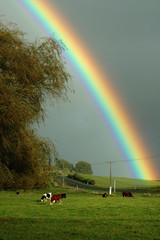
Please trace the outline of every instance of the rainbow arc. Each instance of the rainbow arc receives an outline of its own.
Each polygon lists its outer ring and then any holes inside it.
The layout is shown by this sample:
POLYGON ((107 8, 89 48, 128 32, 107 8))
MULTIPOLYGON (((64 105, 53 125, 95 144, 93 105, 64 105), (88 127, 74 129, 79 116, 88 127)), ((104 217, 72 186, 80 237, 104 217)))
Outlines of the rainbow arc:
POLYGON ((53 5, 50 4, 48 0, 16 0, 32 18, 43 31, 46 34, 50 35, 54 33, 56 38, 63 41, 67 48, 65 55, 69 60, 78 73, 86 87, 93 97, 101 112, 108 126, 111 130, 117 141, 117 143, 123 153, 124 158, 129 160, 140 159, 145 159, 142 161, 131 161, 127 163, 133 174, 133 177, 151 180, 158 179, 158 175, 156 172, 155 166, 152 159, 148 158, 150 155, 140 135, 120 98, 117 93, 115 88, 111 85, 111 81, 104 74, 102 70, 87 48, 82 42, 79 37, 70 26, 67 22, 60 14, 53 5))

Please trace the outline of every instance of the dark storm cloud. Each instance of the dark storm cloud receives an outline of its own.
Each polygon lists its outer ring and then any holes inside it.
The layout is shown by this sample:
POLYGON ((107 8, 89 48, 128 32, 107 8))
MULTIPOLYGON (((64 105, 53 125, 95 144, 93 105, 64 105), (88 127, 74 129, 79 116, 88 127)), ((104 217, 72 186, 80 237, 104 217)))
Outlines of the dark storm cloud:
MULTIPOLYGON (((160 61, 160 16, 159 12, 160 6, 160 1, 154 0, 81 0, 50 0, 60 11, 63 16, 77 33, 95 57, 98 63, 109 77, 118 92, 132 117, 151 155, 160 155, 159 147, 160 137, 160 113, 159 109, 160 69, 159 65, 160 61)), ((48 115, 45 126, 41 125, 39 129, 39 133, 44 136, 48 137, 54 141, 62 158, 74 163, 80 160, 87 161, 91 163, 124 159, 116 144, 114 138, 102 116, 84 87, 76 76, 74 72, 70 72, 73 76, 73 85, 75 90, 75 94, 70 94, 70 103, 59 103, 59 105, 53 108, 47 105, 48 115)), ((22 13, 12 1, 8 0, 0 0, 1 14, 5 14, 5 19, 11 20, 19 25, 24 31, 28 33, 30 40, 43 35, 39 28, 29 20, 27 14, 22 13)), ((120 176, 131 176, 124 163, 119 163, 114 166, 113 175, 120 176)), ((109 174, 107 166, 103 164, 93 165, 94 174, 101 175, 109 174)), ((160 169, 159 158, 155 158, 157 167, 160 169)))

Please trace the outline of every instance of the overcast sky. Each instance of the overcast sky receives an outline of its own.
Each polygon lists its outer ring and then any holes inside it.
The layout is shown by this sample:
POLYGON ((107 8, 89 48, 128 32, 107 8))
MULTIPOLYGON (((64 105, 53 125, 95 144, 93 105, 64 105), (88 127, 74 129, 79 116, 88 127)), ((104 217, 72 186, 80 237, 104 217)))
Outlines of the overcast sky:
MULTIPOLYGON (((53 0, 49 0, 78 34, 85 44, 93 54, 105 73, 110 76, 110 79, 127 107, 140 134, 151 155, 156 155, 156 165, 160 173, 160 152, 159 148, 160 142, 160 111, 159 107, 160 93, 160 16, 159 12, 160 6, 160 1, 156 0, 53 0)), ((73 88, 75 89, 75 94, 69 94, 70 102, 66 103, 61 102, 53 107, 48 105, 46 108, 48 116, 45 121, 45 125, 41 124, 38 131, 41 135, 51 139, 55 144, 58 150, 60 157, 74 164, 80 161, 86 161, 92 164, 95 175, 100 175, 104 176, 109 175, 109 166, 105 164, 100 164, 106 161, 118 161, 124 159, 99 111, 83 86, 80 80, 70 68, 69 70, 72 75, 73 88), (95 165, 93 163, 100 163, 95 165)), ((28 38, 32 40, 44 36, 42 32, 29 16, 16 4, 16 0, 0 0, 0 13, 2 22, 14 21, 21 29, 28 34, 28 38)), ((131 177, 127 164, 123 163, 115 163, 112 169, 113 176, 131 177)))

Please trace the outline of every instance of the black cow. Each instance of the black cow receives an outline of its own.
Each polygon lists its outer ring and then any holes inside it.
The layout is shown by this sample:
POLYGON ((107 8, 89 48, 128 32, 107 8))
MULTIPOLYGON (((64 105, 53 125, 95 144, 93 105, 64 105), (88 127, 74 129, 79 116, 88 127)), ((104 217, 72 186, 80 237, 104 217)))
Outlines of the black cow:
POLYGON ((107 196, 107 194, 105 193, 101 195, 103 196, 101 197, 106 198, 107 196))

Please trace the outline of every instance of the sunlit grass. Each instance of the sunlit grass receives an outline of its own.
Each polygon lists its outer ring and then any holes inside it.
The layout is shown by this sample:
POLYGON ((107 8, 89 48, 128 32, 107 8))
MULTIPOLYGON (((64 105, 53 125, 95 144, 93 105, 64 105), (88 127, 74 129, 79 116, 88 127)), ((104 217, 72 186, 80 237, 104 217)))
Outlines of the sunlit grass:
MULTIPOLYGON (((50 206, 49 201, 45 203, 40 203, 40 198, 43 191, 21 192, 18 197, 15 192, 7 191, 0 191, 0 239, 40 239, 83 239, 129 239, 133 240, 138 239, 160 239, 160 232, 159 228, 160 224, 160 194, 149 194, 151 195, 138 194, 133 198, 124 198, 119 195, 115 195, 110 197, 104 198, 100 195, 91 194, 78 192, 72 193, 68 189, 67 198, 63 200, 63 204, 54 204, 50 206)), ((51 189, 56 193, 57 189, 51 189)), ((64 193, 64 189, 60 191, 64 193)))
MULTIPOLYGON (((128 188, 132 189, 139 188, 154 188, 159 187, 160 189, 160 181, 155 181, 139 179, 132 178, 128 178, 116 177, 112 176, 112 187, 113 185, 113 181, 116 180, 116 188, 119 189, 128 188)), ((95 185, 98 186, 108 188, 110 184, 110 177, 98 176, 83 174, 79 174, 85 178, 93 179, 95 181, 95 185)))

